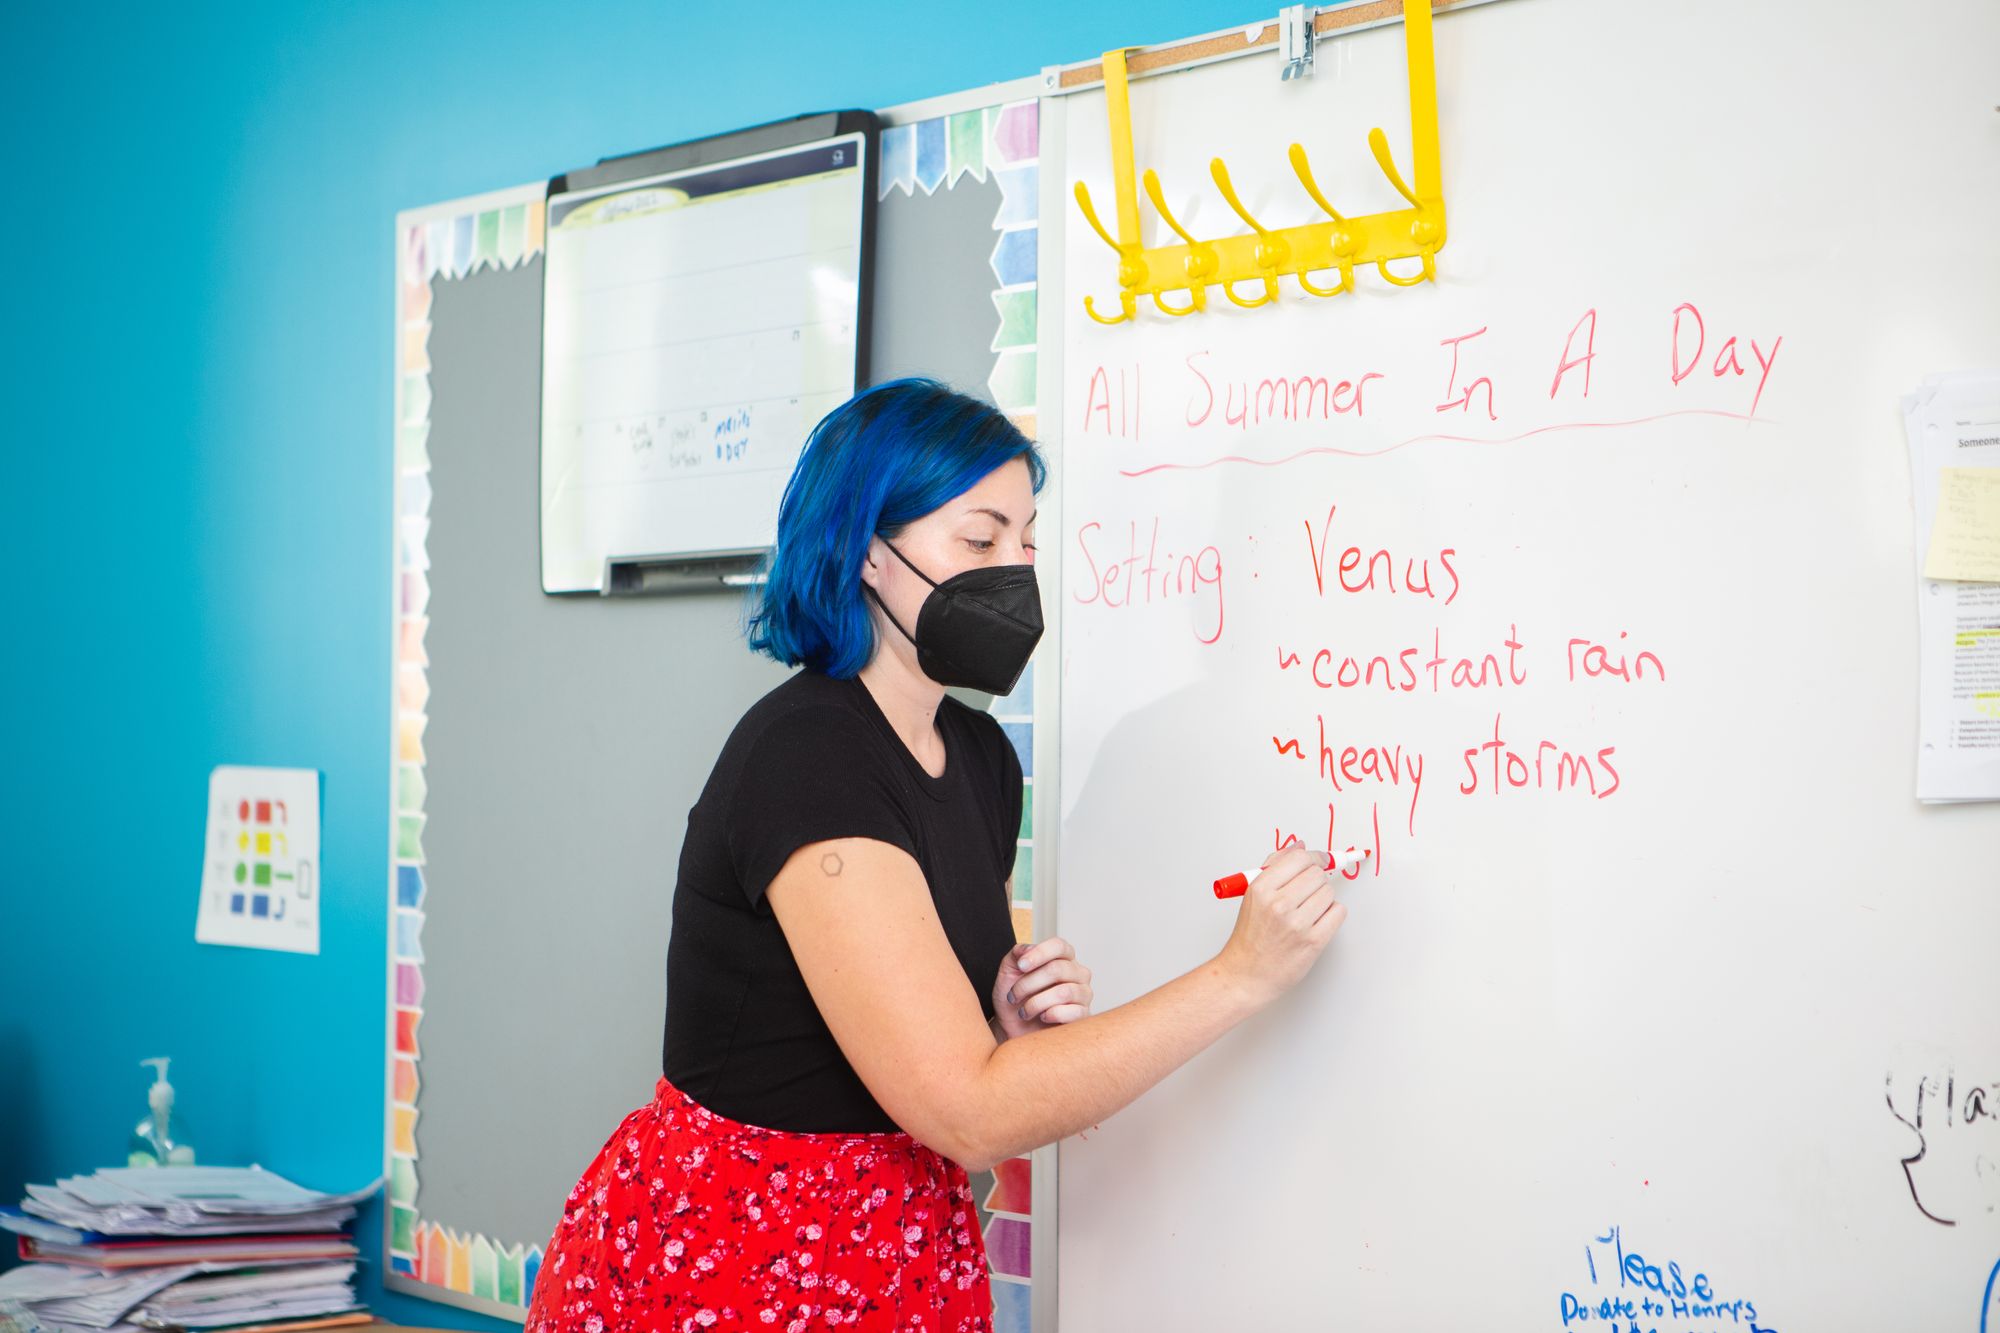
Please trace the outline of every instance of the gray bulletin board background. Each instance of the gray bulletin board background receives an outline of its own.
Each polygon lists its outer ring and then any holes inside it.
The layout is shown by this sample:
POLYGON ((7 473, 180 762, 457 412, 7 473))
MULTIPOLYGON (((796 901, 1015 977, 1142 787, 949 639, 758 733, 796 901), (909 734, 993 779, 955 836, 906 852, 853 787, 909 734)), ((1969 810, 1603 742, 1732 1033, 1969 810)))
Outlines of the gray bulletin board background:
MULTIPOLYGON (((438 274, 431 285, 428 711, 424 756, 421 1084, 415 1133, 423 1220, 510 1246, 546 1244, 570 1187, 623 1115, 649 1099, 659 1070, 671 895, 685 821, 725 737, 743 711, 787 673, 745 647, 740 629, 749 604, 740 592, 625 599, 544 596, 537 575, 537 412, 542 266, 539 255, 513 268, 438 274)), ((931 192, 893 190, 879 202, 870 380, 925 373, 983 397, 993 365, 996 180, 965 175, 931 192)), ((519 1315, 476 1299, 462 1304, 519 1315)), ((442 1296, 425 1283, 401 1289, 442 1296)))

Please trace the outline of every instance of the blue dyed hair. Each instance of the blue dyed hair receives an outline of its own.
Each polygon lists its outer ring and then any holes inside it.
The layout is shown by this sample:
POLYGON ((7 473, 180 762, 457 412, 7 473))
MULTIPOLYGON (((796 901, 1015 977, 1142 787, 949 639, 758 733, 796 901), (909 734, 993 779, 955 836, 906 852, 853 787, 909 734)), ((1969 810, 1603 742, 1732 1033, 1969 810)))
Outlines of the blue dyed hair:
POLYGON ((1041 490, 1047 471, 1038 449, 997 408, 928 379, 909 377, 866 389, 826 415, 813 430, 781 500, 775 544, 760 602, 745 627, 750 647, 788 665, 802 665, 835 677, 853 677, 873 658, 875 629, 864 603, 860 574, 871 537, 892 538, 911 522, 941 507, 1014 458, 1026 458, 1035 491, 1041 490))

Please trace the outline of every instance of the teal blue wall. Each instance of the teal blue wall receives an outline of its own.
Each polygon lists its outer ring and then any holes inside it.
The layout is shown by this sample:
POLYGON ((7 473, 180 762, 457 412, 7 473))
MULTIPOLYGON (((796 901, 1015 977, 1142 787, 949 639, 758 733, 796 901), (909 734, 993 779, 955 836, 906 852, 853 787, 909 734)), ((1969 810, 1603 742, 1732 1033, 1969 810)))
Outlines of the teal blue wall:
MULTIPOLYGON (((610 155, 823 108, 884 106, 1032 73, 1118 43, 1146 43, 1233 25, 1276 8, 1181 0, 1126 7, 1059 2, 742 6, 639 3, 65 4, 27 0, 0 8, 0 141, 9 206, 0 320, 0 785, 0 1193, 115 1161, 144 1106, 142 1057, 168 1053, 190 1136, 206 1162, 257 1162, 320 1188, 363 1184, 382 1167, 388 776, 392 221, 397 210, 530 181, 610 155), (217 763, 301 766, 323 771, 324 920, 318 958, 196 945, 193 932, 207 773, 217 763)), ((371 1264, 364 1294, 387 1319, 480 1328, 507 1326, 430 1303, 385 1296, 371 1264)), ((365 1252, 378 1254, 379 1207, 365 1215, 365 1252)))

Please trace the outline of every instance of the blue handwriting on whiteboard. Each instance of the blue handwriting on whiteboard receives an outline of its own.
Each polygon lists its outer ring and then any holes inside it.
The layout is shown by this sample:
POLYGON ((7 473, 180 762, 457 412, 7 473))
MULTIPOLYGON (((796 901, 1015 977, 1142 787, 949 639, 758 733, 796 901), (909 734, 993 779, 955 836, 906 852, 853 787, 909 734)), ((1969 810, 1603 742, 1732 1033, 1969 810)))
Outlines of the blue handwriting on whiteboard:
POLYGON ((1613 1225, 1584 1248, 1590 1288, 1580 1293, 1562 1292, 1560 1306, 1564 1329, 1585 1325, 1603 1325, 1622 1333, 1678 1333, 1682 1330, 1738 1329, 1745 1333, 1777 1333, 1777 1329, 1757 1323, 1757 1305, 1748 1297, 1719 1295, 1709 1274, 1671 1259, 1660 1263, 1624 1246, 1621 1226, 1613 1225))
POLYGON ((736 461, 746 456, 750 440, 750 408, 745 406, 729 413, 716 422, 712 432, 715 460, 726 463, 736 461))

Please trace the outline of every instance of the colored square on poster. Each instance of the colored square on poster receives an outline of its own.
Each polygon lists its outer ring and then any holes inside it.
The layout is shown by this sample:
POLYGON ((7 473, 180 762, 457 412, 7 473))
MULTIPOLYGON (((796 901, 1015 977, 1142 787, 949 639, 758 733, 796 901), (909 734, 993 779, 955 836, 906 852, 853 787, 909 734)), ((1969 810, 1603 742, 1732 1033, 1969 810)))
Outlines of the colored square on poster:
POLYGON ((246 907, 246 895, 242 893, 232 893, 230 897, 230 911, 234 914, 244 914, 246 907))
POLYGON ((257 918, 264 918, 270 916, 270 895, 260 893, 252 896, 250 916, 257 918))
POLYGON ((272 865, 267 862, 260 862, 255 864, 252 878, 252 882, 261 887, 269 886, 272 882, 271 875, 272 865))

